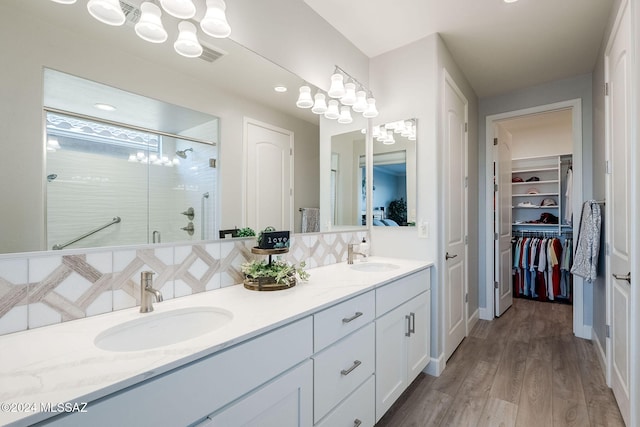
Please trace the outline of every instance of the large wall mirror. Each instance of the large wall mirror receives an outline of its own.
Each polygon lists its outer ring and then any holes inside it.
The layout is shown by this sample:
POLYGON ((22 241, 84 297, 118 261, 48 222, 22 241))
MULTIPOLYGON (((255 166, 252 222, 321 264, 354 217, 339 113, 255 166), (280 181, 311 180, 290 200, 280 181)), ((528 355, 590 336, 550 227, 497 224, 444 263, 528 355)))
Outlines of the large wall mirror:
MULTIPOLYGON (((0 140, 4 159, 0 173, 0 218, 0 253, 51 250, 120 216, 121 220, 90 237, 65 247, 72 248, 194 240, 217 238, 217 230, 248 226, 244 182, 246 178, 245 121, 250 119, 293 134, 290 231, 301 232, 301 209, 320 207, 319 120, 315 114, 295 106, 299 88, 305 81, 229 39, 216 39, 200 35, 206 55, 191 60, 175 54, 171 43, 152 45, 137 38, 130 23, 118 28, 97 25, 87 14, 85 2, 63 6, 51 1, 4 0, 0 4, 0 36, 6 65, 0 72, 0 114, 6 120, 0 140), (110 112, 96 109, 94 103, 116 103, 125 96, 131 96, 129 105, 110 112), (99 96, 89 100, 92 85, 99 96), (287 87, 287 92, 275 92, 275 86, 287 87)), ((175 39, 178 30, 168 25, 169 39, 175 39)))
POLYGON ((416 138, 417 123, 416 119, 407 119, 374 126, 372 130, 373 147, 372 164, 372 174, 373 178, 372 189, 372 225, 389 227, 406 226, 415 226, 416 218, 416 147, 417 143, 416 138))

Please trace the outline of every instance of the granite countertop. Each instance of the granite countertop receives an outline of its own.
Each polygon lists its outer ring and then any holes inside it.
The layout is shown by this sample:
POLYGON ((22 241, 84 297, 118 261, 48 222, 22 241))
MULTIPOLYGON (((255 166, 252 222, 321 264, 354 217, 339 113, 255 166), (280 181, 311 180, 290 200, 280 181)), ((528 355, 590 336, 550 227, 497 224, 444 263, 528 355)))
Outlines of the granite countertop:
POLYGON ((397 264, 397 269, 379 272, 367 272, 354 270, 344 262, 308 270, 311 278, 290 289, 273 292, 250 291, 239 285, 178 298, 154 304, 155 312, 148 314, 139 314, 139 307, 123 310, 12 334, 0 336, 0 374, 0 425, 28 425, 56 414, 40 412, 41 403, 90 402, 228 347, 259 335, 401 277, 433 265, 428 262, 390 258, 370 257, 367 261, 397 264), (222 327, 186 341, 153 349, 127 352, 113 352, 100 349, 94 343, 95 337, 101 332, 124 322, 181 308, 204 306, 221 308, 234 314, 232 320, 222 327))

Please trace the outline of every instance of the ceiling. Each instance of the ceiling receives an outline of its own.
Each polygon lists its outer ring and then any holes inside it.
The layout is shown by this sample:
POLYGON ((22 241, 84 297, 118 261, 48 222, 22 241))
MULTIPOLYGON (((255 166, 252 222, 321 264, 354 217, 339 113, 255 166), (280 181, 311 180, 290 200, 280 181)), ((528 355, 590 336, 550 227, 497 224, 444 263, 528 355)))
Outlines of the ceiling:
POLYGON ((413 42, 434 33, 439 33, 479 98, 494 96, 521 88, 590 72, 594 68, 613 0, 522 0, 508 4, 501 0, 303 0, 364 53, 371 58, 413 42))

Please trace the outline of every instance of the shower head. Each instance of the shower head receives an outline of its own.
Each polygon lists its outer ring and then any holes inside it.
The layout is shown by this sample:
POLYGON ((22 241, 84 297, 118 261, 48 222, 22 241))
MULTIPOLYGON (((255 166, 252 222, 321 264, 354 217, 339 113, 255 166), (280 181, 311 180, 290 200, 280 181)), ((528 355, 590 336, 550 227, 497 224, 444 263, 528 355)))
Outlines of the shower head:
POLYGON ((190 151, 193 152, 193 149, 191 148, 187 148, 187 149, 176 151, 176 155, 180 157, 181 158, 185 159, 187 158, 187 154, 186 153, 190 151))

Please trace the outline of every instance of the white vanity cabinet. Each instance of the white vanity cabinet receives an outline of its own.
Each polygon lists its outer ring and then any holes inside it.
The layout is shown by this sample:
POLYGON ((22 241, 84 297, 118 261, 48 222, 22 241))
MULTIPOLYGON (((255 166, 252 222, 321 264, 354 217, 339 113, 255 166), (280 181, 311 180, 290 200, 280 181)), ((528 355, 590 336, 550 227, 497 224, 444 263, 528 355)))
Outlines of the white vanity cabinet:
POLYGON ((430 283, 429 270, 424 270, 399 280, 376 290, 376 298, 379 316, 376 321, 376 422, 381 418, 413 380, 428 365, 430 358, 430 283), (400 302, 399 306, 392 308, 400 302))

